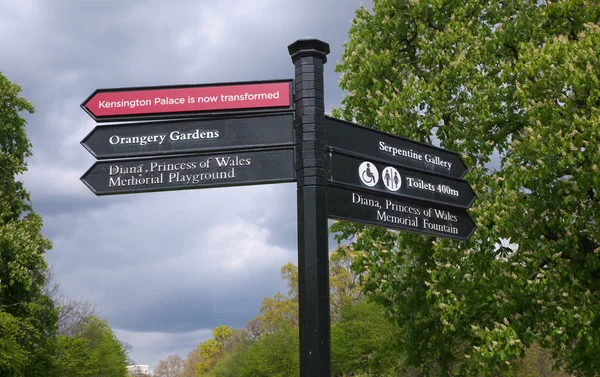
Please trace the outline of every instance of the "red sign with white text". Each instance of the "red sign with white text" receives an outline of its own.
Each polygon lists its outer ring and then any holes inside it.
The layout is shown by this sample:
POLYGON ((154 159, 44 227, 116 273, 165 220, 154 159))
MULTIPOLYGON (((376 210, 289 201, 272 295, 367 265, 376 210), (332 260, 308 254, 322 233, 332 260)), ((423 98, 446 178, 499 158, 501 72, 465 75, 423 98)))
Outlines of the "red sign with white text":
POLYGON ((242 83, 232 84, 212 84, 191 86, 101 89, 96 91, 80 106, 97 121, 110 121, 172 117, 174 115, 193 115, 198 113, 243 110, 289 109, 291 105, 291 80, 277 82, 242 83))

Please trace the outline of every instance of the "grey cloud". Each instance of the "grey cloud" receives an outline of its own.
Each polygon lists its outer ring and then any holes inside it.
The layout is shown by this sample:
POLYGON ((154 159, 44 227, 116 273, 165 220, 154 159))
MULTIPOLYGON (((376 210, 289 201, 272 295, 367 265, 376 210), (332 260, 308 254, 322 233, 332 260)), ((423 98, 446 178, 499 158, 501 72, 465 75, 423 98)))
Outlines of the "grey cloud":
POLYGON ((118 338, 128 343, 138 345, 132 349, 130 356, 135 362, 142 364, 150 364, 151 369, 156 367, 158 360, 162 360, 171 355, 178 355, 184 358, 201 342, 212 336, 212 329, 202 329, 189 332, 181 333, 147 332, 137 332, 115 328, 115 332, 118 338))
MULTIPOLYGON (((236 211, 266 213, 276 206, 276 202, 260 203, 245 200, 246 195, 233 195, 236 191, 241 194, 243 187, 209 191, 203 190, 173 193, 154 193, 152 201, 132 197, 130 201, 73 218, 68 215, 50 219, 63 223, 70 217, 72 229, 55 229, 59 233, 54 235, 57 269, 66 285, 73 285, 72 292, 79 294, 93 293, 105 308, 104 312, 116 325, 126 329, 171 331, 189 331, 199 324, 205 327, 213 326, 212 316, 241 324, 256 314, 256 306, 266 294, 281 286, 279 267, 296 257, 293 251, 269 243, 266 235, 272 231, 235 215, 236 211), (61 262, 77 266, 76 271, 61 268, 61 262), (197 311, 180 309, 191 303, 197 311), (232 310, 228 307, 237 303, 240 309, 232 310), (166 319, 176 317, 175 323, 166 319)), ((251 187, 249 196, 260 195, 261 187, 251 187)))

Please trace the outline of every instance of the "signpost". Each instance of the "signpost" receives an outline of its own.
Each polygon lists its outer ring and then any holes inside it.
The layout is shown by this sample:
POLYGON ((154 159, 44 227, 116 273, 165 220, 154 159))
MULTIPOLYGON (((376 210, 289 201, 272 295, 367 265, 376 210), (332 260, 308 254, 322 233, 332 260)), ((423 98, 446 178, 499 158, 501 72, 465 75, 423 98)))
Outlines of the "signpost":
POLYGON ((300 377, 329 377, 331 368, 330 363, 330 342, 329 261, 327 215, 327 182, 325 172, 325 134, 323 122, 324 116, 324 65, 327 60, 326 56, 330 51, 328 44, 315 39, 299 40, 287 47, 295 67, 295 94, 297 158, 296 165, 297 190, 298 248, 298 282, 300 357, 300 377))
POLYGON ((466 241, 477 228, 466 211, 475 199, 475 193, 463 178, 468 168, 457 153, 325 116, 323 71, 330 45, 315 39, 301 39, 287 47, 295 68, 295 80, 288 80, 175 86, 98 89, 80 105, 97 122, 169 119, 161 122, 123 123, 95 127, 81 143, 95 158, 105 161, 98 161, 80 178, 95 195, 105 195, 290 182, 297 183, 300 372, 301 377, 330 377, 330 324, 328 246, 327 218, 353 221, 426 235, 466 241))
POLYGON ((121 124, 95 127, 90 134, 85 137, 81 143, 92 155, 98 159, 146 156, 185 153, 195 153, 202 151, 232 150, 286 145, 294 146, 293 112, 247 116, 210 118, 210 119, 121 124))
POLYGON ((95 90, 80 106, 97 122, 168 118, 191 116, 197 116, 202 113, 213 113, 227 111, 252 110, 257 111, 269 109, 290 109, 291 101, 291 80, 280 81, 212 84, 172 86, 102 89, 95 90))

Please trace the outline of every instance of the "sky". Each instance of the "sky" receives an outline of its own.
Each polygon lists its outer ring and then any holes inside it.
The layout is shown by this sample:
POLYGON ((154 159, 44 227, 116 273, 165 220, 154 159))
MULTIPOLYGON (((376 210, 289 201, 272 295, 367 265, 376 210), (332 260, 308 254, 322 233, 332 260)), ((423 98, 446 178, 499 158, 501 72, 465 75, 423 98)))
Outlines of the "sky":
POLYGON ((27 132, 33 147, 28 173, 21 177, 30 193, 34 209, 41 214, 44 222, 43 234, 54 243, 47 256, 64 293, 71 298, 95 302, 99 315, 108 321, 119 338, 132 346, 131 357, 137 363, 153 366, 173 353, 183 357, 211 334, 212 329, 221 324, 239 328, 256 315, 263 298, 286 289, 279 270, 287 262, 297 263, 296 183, 105 196, 95 196, 79 179, 96 160, 79 142, 97 125, 79 106, 95 89, 283 79, 293 79, 294 68, 286 47, 300 38, 313 37, 329 43, 331 49, 325 69, 325 104, 327 113, 341 102, 344 93, 339 89, 334 69, 341 56, 358 0, 222 0, 218 1, 198 0, 95 0, 79 1, 57 0, 1 0, 0 5, 0 71, 23 88, 22 95, 34 104, 37 113, 27 116, 27 132))

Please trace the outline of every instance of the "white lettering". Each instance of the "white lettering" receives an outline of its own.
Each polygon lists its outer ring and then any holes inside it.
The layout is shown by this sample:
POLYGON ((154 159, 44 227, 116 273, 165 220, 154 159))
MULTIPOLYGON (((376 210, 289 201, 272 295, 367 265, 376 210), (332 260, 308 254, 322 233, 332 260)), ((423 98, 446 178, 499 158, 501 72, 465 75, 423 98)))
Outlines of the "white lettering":
POLYGON ((442 224, 430 223, 427 219, 423 219, 423 228, 425 229, 446 233, 453 234, 457 234, 459 233, 458 228, 448 225, 442 224))
POLYGON ((438 156, 434 156, 427 154, 425 156, 425 161, 432 164, 447 168, 447 170, 451 170, 452 164, 451 162, 443 160, 438 156))
POLYGON ((423 161, 423 157, 420 153, 415 152, 411 149, 407 150, 388 145, 385 142, 381 141, 379 143, 379 149, 390 154, 394 157, 396 156, 409 158, 419 161, 423 161))

